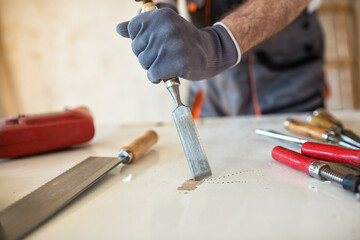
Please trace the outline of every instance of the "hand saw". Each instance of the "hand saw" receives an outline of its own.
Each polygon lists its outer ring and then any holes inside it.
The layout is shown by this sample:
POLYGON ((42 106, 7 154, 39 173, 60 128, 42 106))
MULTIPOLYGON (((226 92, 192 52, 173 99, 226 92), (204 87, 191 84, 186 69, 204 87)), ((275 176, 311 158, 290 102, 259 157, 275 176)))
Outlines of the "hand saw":
POLYGON ((153 145, 157 142, 158 137, 155 131, 148 131, 143 135, 136 139, 127 146, 123 147, 118 154, 118 158, 100 157, 90 157, 70 169, 16 202, 0 212, 0 239, 8 240, 17 239, 24 237, 54 215, 111 170, 121 163, 126 164, 130 164, 143 154, 153 145))

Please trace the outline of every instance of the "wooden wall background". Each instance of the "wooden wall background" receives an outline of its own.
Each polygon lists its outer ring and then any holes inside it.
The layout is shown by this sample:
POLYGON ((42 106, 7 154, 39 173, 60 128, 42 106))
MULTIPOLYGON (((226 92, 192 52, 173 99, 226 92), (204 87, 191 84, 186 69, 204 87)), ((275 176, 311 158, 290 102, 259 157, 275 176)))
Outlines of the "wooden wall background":
MULTIPOLYGON (((114 30, 118 23, 129 19, 137 13, 139 5, 132 1, 99 0, 0 0, 0 117, 20 113, 37 113, 60 110, 67 106, 88 105, 98 124, 110 122, 129 123, 156 121, 170 121, 173 108, 172 99, 163 85, 153 85, 147 81, 145 72, 139 65, 131 50, 129 41, 118 36, 114 30)), ((359 22, 360 0, 324 0, 319 12, 326 36, 327 56, 326 73, 331 90, 331 95, 326 104, 329 109, 355 109, 360 107, 359 98, 360 89, 359 70, 359 22)), ((186 99, 186 85, 185 80, 181 90, 184 99, 186 99)), ((182 6, 181 13, 185 12, 182 6)))
MULTIPOLYGON (((0 117, 10 115, 17 114, 19 110, 18 107, 18 100, 17 95, 15 89, 14 82, 11 76, 11 72, 9 72, 9 67, 6 60, 6 50, 4 46, 2 35, 1 22, 0 23, 0 117)), ((1 20, 1 15, 0 18, 1 20)))
POLYGON ((141 4, 134 1, 102 0, 0 0, 0 21, 2 32, 3 48, 6 52, 4 58, 6 70, 11 76, 12 87, 16 93, 18 112, 26 114, 56 111, 69 107, 84 105, 88 106, 98 124, 110 122, 122 123, 166 120, 172 120, 171 112, 173 108, 173 101, 163 84, 153 85, 147 80, 145 71, 141 67, 131 50, 130 41, 119 36, 115 30, 118 23, 128 20, 137 14, 141 4))
POLYGON ((360 106, 360 100, 359 95, 360 91, 359 66, 359 23, 360 5, 358 0, 324 0, 319 12, 320 17, 326 38, 326 74, 330 89, 331 96, 327 101, 327 107, 332 110, 339 109, 358 109, 360 106))

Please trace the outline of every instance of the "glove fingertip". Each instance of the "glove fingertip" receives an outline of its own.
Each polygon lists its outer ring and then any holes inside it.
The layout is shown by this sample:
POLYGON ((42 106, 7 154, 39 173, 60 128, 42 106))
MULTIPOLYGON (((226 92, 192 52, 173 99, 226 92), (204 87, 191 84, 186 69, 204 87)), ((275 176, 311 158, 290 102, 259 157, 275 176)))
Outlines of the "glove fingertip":
POLYGON ((149 72, 152 72, 148 70, 147 75, 148 78, 153 84, 157 84, 161 82, 161 80, 153 77, 151 73, 149 72))
POLYGON ((130 37, 128 30, 128 26, 129 22, 127 21, 128 22, 123 22, 117 25, 116 29, 117 33, 123 37, 127 38, 131 38, 130 37))

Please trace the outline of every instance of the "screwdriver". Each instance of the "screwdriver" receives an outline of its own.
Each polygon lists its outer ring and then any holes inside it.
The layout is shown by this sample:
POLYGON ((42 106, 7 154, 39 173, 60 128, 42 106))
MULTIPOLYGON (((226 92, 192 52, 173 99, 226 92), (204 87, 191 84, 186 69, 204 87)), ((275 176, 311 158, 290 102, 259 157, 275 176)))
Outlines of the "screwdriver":
POLYGON ((280 146, 276 146, 272 151, 272 155, 273 159, 293 168, 301 171, 317 179, 322 180, 328 180, 340 184, 345 189, 352 192, 356 193, 360 193, 360 176, 356 176, 351 174, 343 174, 332 169, 328 165, 316 160, 317 159, 307 157, 301 154, 286 148, 280 146))
POLYGON ((256 129, 256 133, 259 135, 266 136, 295 143, 301 146, 301 153, 309 157, 315 158, 327 161, 339 163, 343 163, 352 165, 356 167, 360 167, 360 150, 350 149, 337 146, 333 145, 311 142, 304 139, 298 138, 283 134, 273 131, 268 130, 256 129))
POLYGON ((324 109, 316 109, 312 114, 307 117, 307 122, 320 127, 323 128, 331 130, 335 132, 339 135, 342 140, 358 147, 360 147, 360 137, 350 130, 344 128, 342 122, 334 117, 324 109))
POLYGON ((336 132, 331 130, 332 129, 325 129, 297 119, 293 119, 287 118, 283 123, 284 126, 289 130, 297 133, 303 135, 322 141, 327 142, 335 143, 341 146, 352 149, 360 149, 359 147, 355 146, 354 145, 344 141, 339 136, 336 132))

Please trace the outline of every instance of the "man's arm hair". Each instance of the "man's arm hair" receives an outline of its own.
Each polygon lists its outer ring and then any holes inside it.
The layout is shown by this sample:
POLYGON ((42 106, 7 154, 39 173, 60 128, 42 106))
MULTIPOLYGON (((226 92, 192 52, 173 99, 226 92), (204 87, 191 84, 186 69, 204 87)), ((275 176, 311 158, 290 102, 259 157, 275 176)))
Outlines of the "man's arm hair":
POLYGON ((255 46, 268 39, 280 31, 293 21, 304 10, 311 0, 249 0, 225 16, 221 21, 221 22, 227 26, 234 36, 240 48, 242 54, 243 54, 255 46))

